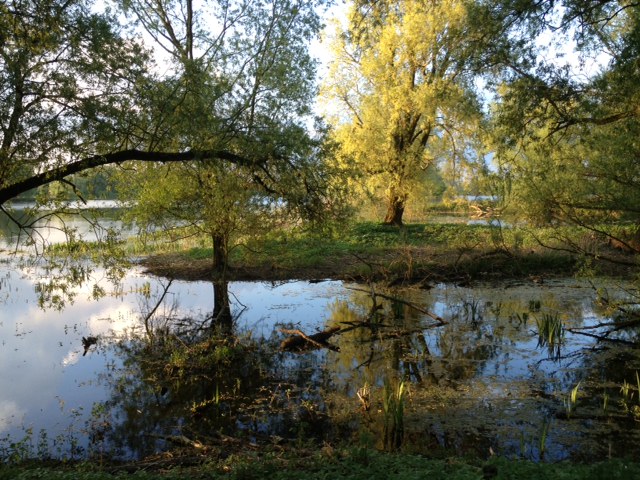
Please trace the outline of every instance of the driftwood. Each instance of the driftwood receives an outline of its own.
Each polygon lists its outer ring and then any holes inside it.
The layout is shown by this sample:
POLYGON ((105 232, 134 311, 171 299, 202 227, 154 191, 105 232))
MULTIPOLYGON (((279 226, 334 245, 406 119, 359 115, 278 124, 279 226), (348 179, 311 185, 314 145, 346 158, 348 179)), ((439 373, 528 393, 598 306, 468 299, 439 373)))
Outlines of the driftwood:
POLYGON ((279 348, 284 351, 296 352, 300 352, 313 349, 319 349, 326 348, 335 351, 339 351, 339 348, 329 343, 328 344, 328 339, 339 331, 342 328, 337 326, 311 335, 307 335, 303 332, 297 329, 292 330, 288 329, 280 329, 281 332, 291 336, 283 340, 279 348))

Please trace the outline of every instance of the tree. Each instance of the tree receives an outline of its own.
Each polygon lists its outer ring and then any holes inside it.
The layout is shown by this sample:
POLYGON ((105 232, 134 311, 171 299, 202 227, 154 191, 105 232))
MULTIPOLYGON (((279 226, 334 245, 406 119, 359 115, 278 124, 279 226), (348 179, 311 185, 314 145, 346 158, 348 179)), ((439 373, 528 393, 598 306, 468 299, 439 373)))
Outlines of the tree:
MULTIPOLYGON (((89 0, 37 0, 6 2, 0 6, 0 76, 3 84, 0 112, 2 139, 0 146, 0 206, 30 190, 58 181, 68 183, 68 176, 104 165, 122 165, 132 161, 156 163, 207 162, 241 170, 266 192, 286 191, 292 185, 279 185, 285 173, 301 170, 303 162, 317 163, 317 157, 311 160, 302 156, 315 148, 309 138, 301 134, 301 122, 310 101, 312 66, 306 51, 306 43, 319 26, 312 5, 278 0, 264 5, 250 2, 216 2, 221 25, 206 17, 196 24, 199 17, 191 1, 186 3, 184 31, 172 29, 182 5, 171 2, 132 2, 153 25, 165 25, 155 33, 169 42, 163 45, 172 50, 175 69, 160 77, 148 54, 134 39, 125 36, 113 15, 91 13, 89 0), (199 28, 208 22, 221 28, 207 33, 199 28), (209 129, 213 132, 204 138, 203 131, 209 129)), ((314 179, 295 184, 296 198, 310 207, 310 198, 321 202, 319 190, 312 192, 314 179)))
POLYGON ((526 69, 515 69, 500 88, 495 117, 498 159, 504 174, 510 180, 513 201, 534 221, 576 224, 621 243, 625 249, 640 251, 640 150, 637 144, 640 109, 640 75, 638 69, 640 54, 640 12, 635 3, 614 1, 596 2, 576 0, 561 2, 561 13, 553 9, 541 10, 537 2, 524 2, 518 25, 535 23, 568 43, 573 37, 578 65, 563 64, 562 58, 553 58, 552 63, 540 61, 526 69), (580 76, 580 66, 591 65, 590 71, 580 76), (621 228, 626 222, 631 228, 621 228))
MULTIPOLYGON (((273 204, 301 216, 319 218, 332 205, 323 188, 327 181, 321 141, 310 137, 306 124, 313 92, 314 66, 307 52, 307 43, 319 28, 316 4, 292 0, 275 0, 267 2, 223 1, 194 5, 193 1, 138 0, 125 3, 127 16, 92 12, 91 0, 16 0, 0 4, 0 125, 3 131, 0 146, 0 208, 21 228, 32 231, 34 223, 12 215, 7 203, 21 194, 58 182, 80 197, 72 176, 108 165, 120 168, 133 191, 152 197, 172 178, 171 191, 182 196, 168 199, 161 213, 179 215, 173 219, 188 219, 214 236, 216 265, 223 271, 230 233, 273 204), (120 26, 117 18, 137 18, 168 55, 161 66, 153 63, 151 53, 136 40, 140 36, 131 23, 120 26)), ((64 189, 41 189, 40 204, 55 214, 70 199, 64 189), (46 193, 58 190, 61 197, 53 199, 46 193)), ((113 264, 115 241, 109 241, 107 262, 113 264)), ((70 246, 79 239, 68 231, 70 246)))
POLYGON ((163 132, 153 138, 154 143, 173 150, 188 148, 236 152, 249 161, 243 163, 223 164, 208 161, 186 162, 174 165, 140 165, 126 175, 126 182, 134 187, 127 192, 140 200, 134 211, 138 225, 143 219, 156 226, 166 223, 188 225, 211 236, 214 248, 214 266, 217 276, 225 273, 227 265, 227 253, 233 235, 255 233, 259 227, 268 228, 272 217, 299 207, 311 206, 307 200, 321 196, 318 186, 311 185, 323 168, 315 151, 319 143, 308 134, 303 122, 308 117, 314 91, 314 65, 307 51, 307 42, 319 29, 316 4, 294 0, 275 0, 265 3, 243 1, 231 2, 212 2, 203 6, 210 9, 197 12, 192 1, 135 0, 124 3, 125 8, 133 12, 141 25, 169 56, 171 71, 158 85, 158 93, 148 96, 148 130, 163 132))
POLYGON ((404 211, 409 197, 421 172, 439 159, 449 157, 460 158, 470 155, 466 142, 477 130, 481 118, 474 80, 483 58, 489 51, 494 32, 488 27, 484 30, 477 28, 471 20, 475 14, 464 0, 404 1, 354 2, 350 13, 348 30, 338 35, 334 47, 335 57, 325 89, 325 98, 341 106, 340 111, 331 117, 336 139, 341 146, 341 162, 353 164, 362 175, 369 191, 384 191, 388 208, 383 223, 402 225, 404 211))
POLYGON ((0 123, 2 130, 0 149, 0 205, 31 188, 60 179, 74 171, 73 159, 91 155, 106 144, 119 145, 131 121, 131 95, 143 74, 147 56, 140 44, 121 38, 112 17, 91 13, 86 2, 81 0, 51 1, 11 1, 0 4, 0 123))

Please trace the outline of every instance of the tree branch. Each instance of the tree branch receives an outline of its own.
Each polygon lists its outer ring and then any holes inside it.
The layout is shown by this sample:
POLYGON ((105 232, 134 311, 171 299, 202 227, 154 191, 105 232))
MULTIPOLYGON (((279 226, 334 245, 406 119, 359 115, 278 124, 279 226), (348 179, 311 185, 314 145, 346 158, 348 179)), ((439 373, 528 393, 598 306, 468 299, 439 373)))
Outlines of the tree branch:
POLYGON ((200 151, 192 150, 184 152, 172 152, 128 150, 100 155, 96 155, 63 165, 25 179, 0 189, 0 205, 30 190, 46 185, 55 181, 62 181, 70 175, 101 166, 112 164, 119 164, 129 161, 162 162, 179 162, 199 160, 220 160, 238 165, 253 166, 261 163, 225 150, 206 150, 200 151))

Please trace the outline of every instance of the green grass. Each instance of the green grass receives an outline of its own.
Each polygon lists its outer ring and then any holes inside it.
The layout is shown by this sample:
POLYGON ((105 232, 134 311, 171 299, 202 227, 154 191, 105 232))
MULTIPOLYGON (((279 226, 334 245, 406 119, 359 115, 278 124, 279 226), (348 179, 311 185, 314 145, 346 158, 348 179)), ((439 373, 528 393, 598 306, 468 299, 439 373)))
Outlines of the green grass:
MULTIPOLYGON (((572 254, 562 251, 568 238, 573 245, 581 245, 596 252, 598 248, 606 248, 606 242, 574 227, 540 228, 499 228, 483 225, 428 223, 408 224, 401 228, 373 222, 360 222, 345 226, 331 233, 320 234, 295 230, 278 230, 260 238, 247 238, 235 239, 230 254, 230 265, 247 273, 247 278, 279 279, 294 278, 345 278, 380 281, 402 278, 419 282, 426 277, 438 281, 457 280, 462 277, 477 278, 518 277, 548 273, 566 275, 581 273, 619 274, 620 268, 604 267, 604 262, 599 263, 592 257, 572 254), (542 248, 541 243, 558 249, 542 248)), ((157 255, 171 257, 178 267, 180 263, 199 262, 203 266, 212 259, 211 239, 190 231, 181 232, 173 231, 174 238, 163 240, 160 234, 146 240, 133 238, 122 244, 111 244, 114 249, 121 246, 128 255, 138 256, 157 255)), ((91 244, 80 243, 72 245, 75 255, 96 255, 91 244)), ((61 255, 69 255, 69 246, 58 246, 51 249, 61 255)), ((159 261, 165 266, 170 265, 166 258, 159 261)), ((106 255, 114 255, 112 249, 107 249, 106 255)))
POLYGON ((364 449, 328 456, 320 454, 281 458, 275 456, 266 458, 248 457, 238 460, 229 459, 220 463, 209 463, 199 467, 183 467, 153 472, 139 471, 133 474, 100 472, 93 464, 82 464, 53 467, 31 466, 0 466, 0 480, 32 480, 39 479, 62 480, 95 480, 118 479, 146 480, 163 479, 233 479, 243 480, 268 478, 273 480, 284 479, 393 479, 466 480, 487 478, 520 480, 525 479, 608 480, 640 478, 640 464, 621 460, 615 460, 589 465, 564 462, 551 464, 496 458, 483 462, 454 458, 438 460, 408 454, 386 454, 364 449))
MULTIPOLYGON (((545 274, 573 275, 586 270, 582 267, 588 260, 590 272, 599 273, 593 268, 595 260, 558 250, 543 248, 540 244, 560 246, 560 238, 571 236, 575 240, 580 235, 586 235, 571 227, 529 229, 509 228, 501 229, 485 225, 445 224, 432 223, 408 224, 401 228, 370 222, 361 222, 346 226, 332 234, 319 234, 290 230, 275 231, 259 239, 239 239, 230 253, 230 265, 238 271, 244 271, 246 278, 280 279, 293 278, 342 278, 379 281, 402 279, 409 281, 421 281, 427 277, 435 281, 455 281, 461 278, 485 279, 545 274)), ((175 264, 210 261, 213 252, 207 240, 190 237, 187 242, 172 242, 164 253, 174 256, 175 264)), ((147 253, 163 254, 159 244, 155 244, 147 253)), ((617 271, 601 271, 604 275, 617 274, 617 271)), ((165 266, 169 265, 168 258, 160 260, 165 266)), ((178 278, 179 272, 173 271, 178 278)))

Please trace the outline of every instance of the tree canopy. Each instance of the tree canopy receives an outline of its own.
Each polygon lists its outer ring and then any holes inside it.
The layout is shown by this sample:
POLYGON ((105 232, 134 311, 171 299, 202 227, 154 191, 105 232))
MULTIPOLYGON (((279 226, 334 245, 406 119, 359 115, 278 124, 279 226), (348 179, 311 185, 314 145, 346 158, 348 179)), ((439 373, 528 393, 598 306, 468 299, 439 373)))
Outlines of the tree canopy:
POLYGON ((539 61, 528 69, 515 72, 500 85, 494 115, 496 149, 501 175, 511 184, 511 197, 529 219, 538 222, 570 223, 579 225, 624 243, 627 248, 638 250, 638 226, 640 210, 638 128, 638 117, 640 113, 640 34, 638 3, 623 1, 591 2, 587 1, 567 1, 552 5, 525 3, 517 19, 518 33, 535 24, 551 33, 560 41, 575 42, 574 65, 555 55, 551 61, 539 61), (632 229, 623 235, 616 226, 629 224, 632 229))
POLYGON ((480 10, 474 10, 469 2, 458 0, 430 2, 401 1, 391 2, 353 2, 347 30, 338 32, 334 46, 335 59, 325 89, 327 99, 343 107, 332 119, 336 139, 340 143, 342 162, 353 163, 364 177, 367 188, 386 197, 387 207, 385 223, 401 225, 407 199, 421 178, 421 173, 440 159, 448 157, 462 158, 474 154, 472 145, 482 121, 480 104, 475 81, 484 58, 494 49, 495 32, 488 27, 480 29, 476 22, 480 10))
MULTIPOLYGON (((329 136, 311 134, 316 70, 307 46, 321 28, 319 12, 323 2, 224 0, 123 0, 101 10, 89 0, 11 0, 0 4, 0 207, 25 192, 59 180, 74 189, 69 176, 113 164, 123 170, 129 193, 149 208, 160 208, 147 217, 157 219, 166 214, 201 222, 215 238, 213 225, 234 207, 250 216, 271 202, 308 216, 337 207, 344 199, 329 179, 328 158, 354 192, 386 203, 385 223, 401 225, 408 200, 426 185, 429 176, 451 183, 461 165, 479 165, 471 174, 493 176, 506 186, 504 200, 518 206, 518 215, 530 221, 578 224, 633 246, 640 232, 638 169, 639 62, 640 38, 638 4, 628 0, 564 0, 552 2, 514 0, 352 1, 347 23, 335 32, 332 62, 322 90, 331 126, 329 136), (169 209, 153 200, 175 194, 169 209), (487 152, 493 152, 493 170, 486 168, 487 152), (428 170, 447 164, 438 177, 428 170), (619 225, 628 226, 626 236, 619 233, 619 225)), ((57 200, 43 194, 42 203, 57 200)))
POLYGON ((313 97, 314 65, 306 51, 308 41, 316 34, 320 26, 314 3, 280 0, 264 3, 241 1, 208 2, 194 6, 192 2, 136 1, 122 2, 129 19, 134 18, 170 56, 167 65, 154 65, 149 47, 138 42, 129 25, 120 26, 115 13, 95 13, 89 0, 37 0, 4 2, 0 10, 2 57, 0 72, 3 84, 1 109, 2 141, 0 148, 0 205, 20 194, 53 181, 64 181, 69 175, 108 164, 121 164, 134 160, 158 163, 210 162, 225 163, 248 170, 253 181, 269 192, 288 190, 279 187, 283 173, 299 169, 313 147, 304 124, 313 97))

